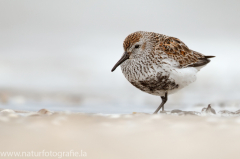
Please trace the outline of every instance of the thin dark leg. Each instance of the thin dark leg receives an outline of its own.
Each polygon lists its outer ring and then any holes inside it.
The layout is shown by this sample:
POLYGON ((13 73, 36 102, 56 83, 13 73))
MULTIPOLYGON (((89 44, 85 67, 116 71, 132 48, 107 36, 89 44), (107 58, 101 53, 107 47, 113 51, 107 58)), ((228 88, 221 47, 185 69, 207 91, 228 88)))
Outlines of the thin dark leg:
POLYGON ((158 113, 158 112, 162 107, 163 112, 164 110, 164 104, 167 102, 168 98, 168 94, 166 91, 165 96, 161 96, 162 102, 159 106, 154 113, 154 114, 158 113))

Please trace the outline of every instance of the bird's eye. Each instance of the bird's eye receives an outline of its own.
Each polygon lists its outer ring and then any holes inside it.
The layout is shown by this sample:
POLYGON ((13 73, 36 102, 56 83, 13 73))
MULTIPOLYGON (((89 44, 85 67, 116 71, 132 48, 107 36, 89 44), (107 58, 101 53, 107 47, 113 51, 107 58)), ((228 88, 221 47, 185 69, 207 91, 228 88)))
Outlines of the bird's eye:
POLYGON ((135 45, 135 48, 139 48, 140 45, 135 45))

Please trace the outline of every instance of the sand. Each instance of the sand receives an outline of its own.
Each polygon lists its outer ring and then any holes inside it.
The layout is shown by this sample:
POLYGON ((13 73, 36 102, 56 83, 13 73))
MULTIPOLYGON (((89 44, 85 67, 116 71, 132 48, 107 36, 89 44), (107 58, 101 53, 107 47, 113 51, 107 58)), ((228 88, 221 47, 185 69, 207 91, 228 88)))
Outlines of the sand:
MULTIPOLYGON (((184 159, 223 159, 227 158, 236 159, 240 157, 240 153, 239 149, 240 145, 240 117, 238 113, 234 112, 220 113, 214 114, 210 111, 196 112, 184 112, 176 110, 155 115, 142 113, 124 114, 123 115, 115 114, 110 115, 104 114, 90 114, 62 112, 52 112, 44 109, 38 112, 28 112, 8 110, 2 110, 0 114, 0 142, 1 140, 0 149, 1 153, 17 152, 24 153, 20 155, 30 155, 25 158, 80 158, 103 159, 131 159, 135 158, 142 159, 153 159, 158 158, 171 159, 175 158, 184 159), (78 153, 78 157, 72 156, 78 153)), ((20 157, 11 157, 15 159, 20 157)))

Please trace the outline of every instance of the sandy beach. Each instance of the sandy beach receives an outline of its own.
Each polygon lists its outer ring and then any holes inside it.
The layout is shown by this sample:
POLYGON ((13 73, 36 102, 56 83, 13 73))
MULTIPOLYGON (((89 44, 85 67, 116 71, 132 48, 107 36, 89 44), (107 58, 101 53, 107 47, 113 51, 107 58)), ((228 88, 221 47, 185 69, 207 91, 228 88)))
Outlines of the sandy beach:
MULTIPOLYGON (((184 159, 200 159, 204 158, 215 159, 220 159, 227 158, 236 159, 240 157, 239 147, 240 145, 240 140, 239 136, 240 132, 240 115, 235 112, 229 112, 213 114, 208 112, 196 112, 191 115, 188 113, 180 111, 175 111, 154 115, 141 113, 125 114, 121 115, 117 114, 91 114, 77 113, 55 112, 50 112, 46 110, 42 110, 39 112, 14 112, 10 110, 2 110, 0 117, 0 138, 1 142, 0 146, 1 152, 20 152, 20 155, 28 154, 28 158, 74 158, 111 159, 154 158, 158 158, 171 159, 175 158, 184 159), (79 156, 72 156, 77 152, 79 156)), ((11 158, 17 158, 16 156, 11 158)))

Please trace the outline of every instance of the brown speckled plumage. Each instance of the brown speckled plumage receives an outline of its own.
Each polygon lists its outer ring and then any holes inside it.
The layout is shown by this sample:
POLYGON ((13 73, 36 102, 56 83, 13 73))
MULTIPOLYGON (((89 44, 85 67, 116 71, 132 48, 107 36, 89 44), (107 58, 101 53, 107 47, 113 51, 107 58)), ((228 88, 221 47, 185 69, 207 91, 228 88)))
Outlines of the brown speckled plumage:
POLYGON ((213 56, 206 56, 193 50, 189 49, 187 45, 177 38, 168 36, 161 34, 150 32, 138 31, 127 36, 123 43, 124 50, 125 52, 123 56, 115 66, 112 70, 113 71, 121 64, 122 71, 125 76, 130 83, 139 89, 150 94, 162 96, 162 100, 166 92, 171 94, 180 89, 195 81, 196 79, 196 73, 205 65, 210 62, 209 58, 215 57, 213 56))
MULTIPOLYGON (((203 62, 203 65, 210 61, 203 60, 205 57, 204 55, 195 51, 189 49, 182 41, 177 38, 168 36, 161 34, 150 32, 144 32, 148 34, 150 39, 154 46, 150 55, 151 56, 153 57, 153 61, 155 61, 158 59, 154 59, 154 54, 159 54, 166 53, 168 56, 168 58, 172 59, 178 62, 179 63, 179 67, 186 67, 195 63, 199 63, 203 62)), ((125 50, 126 50, 132 46, 137 42, 143 37, 141 30, 140 32, 135 32, 127 36, 123 43, 124 49, 125 50)), ((146 46, 146 42, 142 45, 142 49, 144 50, 146 46)), ((208 58, 213 57, 211 56, 206 57, 208 58)))

